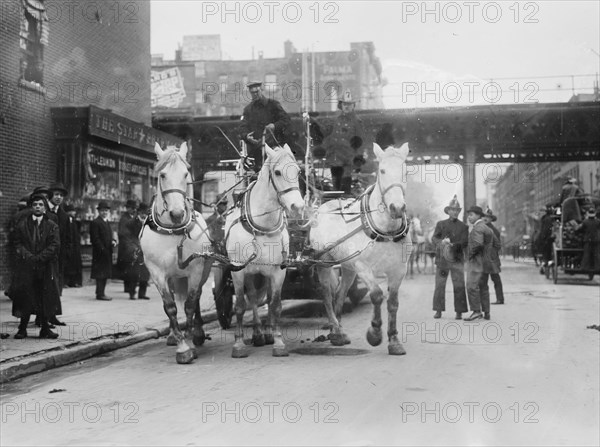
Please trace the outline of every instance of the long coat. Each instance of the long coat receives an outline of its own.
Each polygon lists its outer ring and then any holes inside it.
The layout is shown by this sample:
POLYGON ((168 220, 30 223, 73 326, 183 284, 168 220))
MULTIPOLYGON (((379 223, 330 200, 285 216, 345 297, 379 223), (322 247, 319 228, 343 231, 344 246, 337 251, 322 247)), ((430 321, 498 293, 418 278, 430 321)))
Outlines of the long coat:
MULTIPOLYGON (((70 251, 72 242, 71 240, 70 227, 70 220, 69 216, 63 208, 59 206, 57 212, 49 211, 49 215, 55 215, 58 224, 61 243, 59 251, 59 268, 64 269, 64 267, 68 252, 70 251)), ((53 207, 52 203, 50 206, 53 207)))
MULTIPOLYGON (((468 243, 468 271, 474 272, 491 273, 497 273, 492 260, 492 253, 495 249, 496 240, 493 232, 485 223, 481 218, 474 225, 469 234, 468 243)), ((500 244, 498 240, 497 245, 499 250, 500 244)))
POLYGON ((139 234, 144 223, 137 217, 131 219, 127 224, 127 230, 133 237, 126 239, 126 251, 131 254, 131 256, 127 263, 123 265, 123 276, 125 280, 136 282, 148 282, 150 278, 150 274, 144 262, 144 259, 139 238, 139 234))
POLYGON ((80 222, 74 219, 69 216, 69 230, 71 241, 70 248, 66 254, 65 265, 65 276, 69 276, 71 280, 81 284, 82 272, 82 262, 80 236, 80 222))
POLYGON ((349 176, 352 170, 355 156, 362 154, 362 148, 365 136, 364 128, 361 120, 354 113, 341 114, 333 121, 332 126, 328 129, 324 129, 325 137, 323 141, 323 146, 325 149, 325 162, 328 167, 344 167, 344 176, 349 176))
POLYGON ((492 230, 494 236, 494 240, 492 245, 493 249, 490 254, 493 265, 493 271, 487 273, 501 273, 501 262, 499 254, 501 248, 500 237, 500 232, 491 222, 486 225, 492 230))
POLYGON ((90 223, 90 236, 92 247, 92 258, 91 279, 107 279, 111 277, 112 271, 112 231, 109 222, 105 221, 99 216, 90 223))
POLYGON ((468 244, 468 226, 459 220, 453 220, 450 218, 437 222, 434 232, 432 236, 432 241, 436 247, 436 265, 441 269, 448 270, 453 263, 464 264, 464 253, 468 244), (449 238, 451 244, 447 249, 442 242, 444 238, 449 238))
POLYGON ((119 240, 118 251, 117 264, 120 271, 118 275, 125 279, 125 270, 133 263, 135 254, 135 246, 132 245, 132 240, 137 238, 137 234, 131 233, 130 225, 136 218, 135 216, 131 216, 128 212, 123 213, 118 226, 118 236, 119 240))
POLYGON ((44 215, 39 227, 39 233, 40 237, 36 244, 34 237, 34 225, 37 225, 31 217, 22 219, 17 225, 14 233, 16 270, 15 271, 14 287, 11 287, 11 297, 13 301, 12 315, 18 318, 32 314, 43 315, 49 318, 62 313, 60 302, 58 259, 60 240, 58 225, 44 215), (33 284, 33 279, 43 278, 43 292, 41 296, 36 294, 33 284))

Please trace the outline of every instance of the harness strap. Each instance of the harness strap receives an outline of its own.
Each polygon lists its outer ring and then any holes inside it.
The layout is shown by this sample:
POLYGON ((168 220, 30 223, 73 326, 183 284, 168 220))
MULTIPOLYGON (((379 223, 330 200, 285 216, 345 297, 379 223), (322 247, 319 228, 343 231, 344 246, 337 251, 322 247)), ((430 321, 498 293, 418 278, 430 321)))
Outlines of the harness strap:
POLYGON ((372 219, 368 203, 373 187, 370 187, 369 194, 364 195, 361 201, 361 217, 362 227, 366 235, 377 242, 397 242, 405 238, 408 233, 410 226, 405 213, 402 219, 403 224, 399 229, 392 232, 383 232, 377 229, 372 219))

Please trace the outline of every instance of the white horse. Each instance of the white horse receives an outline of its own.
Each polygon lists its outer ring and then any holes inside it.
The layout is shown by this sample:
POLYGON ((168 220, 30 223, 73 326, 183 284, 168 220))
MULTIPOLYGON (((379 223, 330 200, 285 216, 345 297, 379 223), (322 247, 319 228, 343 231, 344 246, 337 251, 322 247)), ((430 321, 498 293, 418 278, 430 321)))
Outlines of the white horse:
POLYGON ((237 322, 232 357, 236 358, 247 357, 248 353, 243 338, 243 319, 246 308, 245 291, 254 314, 254 324, 253 341, 255 346, 273 344, 273 356, 287 356, 288 353, 282 338, 279 326, 279 319, 281 312, 281 288, 286 275, 285 264, 288 258, 289 240, 284 210, 291 215, 298 215, 305 205, 299 190, 298 181, 300 169, 289 147, 286 145, 282 148, 265 147, 267 157, 257 179, 242 195, 237 206, 227 218, 225 228, 225 237, 228 256, 233 264, 247 265, 239 271, 233 270, 232 275, 236 297, 235 309, 237 322), (257 311, 258 286, 256 280, 266 282, 268 293, 268 321, 263 335, 257 311))
POLYGON ((412 250, 412 241, 408 234, 409 224, 406 214, 406 170, 405 161, 409 151, 408 145, 404 144, 401 148, 389 147, 384 151, 374 143, 374 152, 379 163, 377 182, 367 190, 360 200, 353 203, 333 201, 323 204, 317 211, 316 224, 310 231, 310 243, 318 259, 325 262, 342 263, 342 279, 336 293, 335 310, 332 303, 330 266, 317 263, 317 272, 331 329, 330 340, 333 345, 341 345, 350 343, 336 316, 340 310, 349 288, 357 274, 366 283, 374 307, 371 325, 367 333, 367 340, 374 347, 382 342, 382 327, 381 306, 384 298, 374 273, 384 272, 386 276, 389 295, 387 300, 388 318, 388 353, 394 355, 406 354, 397 336, 398 291, 407 270, 407 263, 412 250))
POLYGON ((180 363, 190 363, 196 355, 188 340, 193 337, 193 344, 198 347, 204 343, 205 337, 199 302, 203 286, 210 274, 212 259, 206 260, 198 253, 209 252, 210 246, 206 224, 200 213, 195 212, 190 201, 193 194, 189 170, 190 166, 186 160, 187 146, 184 142, 180 148, 170 147, 163 151, 159 145, 155 144, 155 152, 158 158, 155 168, 157 176, 157 193, 151 208, 151 212, 140 234, 141 245, 146 265, 163 301, 163 306, 170 323, 170 333, 167 345, 177 344, 176 361, 180 363), (177 319, 177 308, 174 295, 181 301, 185 300, 186 326, 185 337, 180 330, 177 319), (184 286, 187 278, 187 290, 184 286))

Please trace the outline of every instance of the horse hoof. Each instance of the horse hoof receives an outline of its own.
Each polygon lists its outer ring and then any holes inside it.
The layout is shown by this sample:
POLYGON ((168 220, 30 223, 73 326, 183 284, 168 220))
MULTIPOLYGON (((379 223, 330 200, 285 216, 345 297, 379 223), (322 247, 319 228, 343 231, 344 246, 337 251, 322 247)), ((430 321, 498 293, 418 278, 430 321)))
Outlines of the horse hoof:
POLYGON ((252 338, 252 342, 253 346, 258 347, 264 346, 266 341, 265 342, 265 338, 264 334, 260 334, 258 335, 253 335, 252 338))
POLYGON ((176 338, 173 334, 169 334, 167 338, 167 346, 177 346, 178 343, 176 338))
POLYGON ((277 347, 273 347, 272 355, 275 357, 285 357, 289 356, 289 354, 287 348, 284 346, 275 346, 277 347))
POLYGON ((194 352, 191 348, 187 350, 182 352, 177 352, 176 355, 176 360, 178 364, 188 364, 192 362, 194 358, 194 352))
POLYGON ((388 345, 388 351, 389 355, 403 355, 407 354, 403 347, 402 344, 398 343, 399 344, 392 344, 388 345))
POLYGON ((273 345, 274 343, 274 338, 273 334, 265 334, 264 337, 266 346, 267 345, 273 345))
POLYGON ((368 343, 372 346, 377 346, 381 344, 382 340, 382 334, 381 330, 377 330, 372 327, 370 327, 367 332, 366 338, 367 338, 368 343))
POLYGON ((346 344, 349 344, 350 342, 346 334, 342 333, 330 333, 328 338, 329 338, 331 344, 335 346, 342 346, 346 344))
POLYGON ((199 335, 194 335, 193 340, 193 344, 196 346, 201 346, 204 344, 206 337, 204 333, 203 333, 199 335))
POLYGON ((242 347, 238 347, 234 346, 232 350, 232 358, 244 358, 248 357, 248 352, 243 345, 242 347))

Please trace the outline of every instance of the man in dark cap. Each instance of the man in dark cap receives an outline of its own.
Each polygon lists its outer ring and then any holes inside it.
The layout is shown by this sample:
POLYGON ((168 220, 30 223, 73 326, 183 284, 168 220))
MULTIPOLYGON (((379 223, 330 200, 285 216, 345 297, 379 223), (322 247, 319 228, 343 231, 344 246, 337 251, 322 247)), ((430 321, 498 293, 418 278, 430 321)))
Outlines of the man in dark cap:
POLYGON ((145 300, 149 300, 147 293, 147 289, 150 276, 149 272, 145 265, 139 235, 149 211, 149 206, 144 203, 140 203, 135 217, 127 223, 127 231, 130 236, 126 240, 125 251, 129 260, 124 267, 123 274, 129 285, 130 299, 135 299, 136 288, 139 284, 138 299, 145 300))
POLYGON ((45 215, 46 199, 41 193, 35 193, 30 196, 29 204, 32 210, 31 215, 19 221, 15 230, 16 268, 15 283, 11 290, 11 296, 13 300, 12 315, 20 319, 18 331, 14 338, 21 339, 28 337, 27 328, 31 314, 36 314, 40 321, 41 330, 38 337, 54 339, 59 335, 51 331, 49 320, 55 316, 60 306, 58 276, 58 256, 60 241, 58 226, 45 215))
POLYGON ((469 303, 472 313, 464 321, 471 321, 482 318, 490 320, 490 305, 488 281, 490 272, 493 268, 490 254, 493 249, 494 235, 492 231, 486 224, 483 218, 484 213, 481 207, 477 206, 471 206, 467 212, 468 222, 473 225, 469 235, 468 244, 467 290, 469 303))
POLYGON ((92 246, 92 259, 91 278, 96 280, 96 300, 109 301, 113 299, 105 295, 105 290, 107 279, 111 277, 112 271, 112 251, 117 242, 113 239, 112 230, 108 219, 110 208, 107 202, 101 201, 97 207, 99 216, 90 223, 90 238, 92 246))
POLYGON ((484 220, 487 226, 491 229, 494 234, 495 241, 494 239, 493 249, 490 254, 492 258, 492 269, 490 272, 490 277, 494 285, 496 301, 491 304, 497 305, 504 304, 503 284, 500 276, 501 268, 501 263, 499 254, 501 246, 500 239, 500 232, 493 224, 497 219, 492 210, 488 208, 484 216, 484 220))
POLYGON ((119 274, 124 283, 124 292, 129 294, 131 300, 135 299, 135 293, 136 281, 129 278, 126 272, 133 263, 135 248, 133 241, 138 236, 131 233, 130 224, 136 217, 137 204, 135 200, 126 200, 125 208, 127 209, 122 214, 118 227, 118 239, 119 239, 117 263, 119 270, 119 274))
POLYGON ((283 146, 287 141, 287 133, 291 126, 291 119, 277 100, 265 97, 262 93, 262 83, 257 81, 246 84, 251 96, 251 103, 246 106, 243 111, 241 129, 241 136, 248 146, 248 156, 254 158, 257 171, 261 168, 263 162, 262 155, 263 146, 262 141, 264 132, 266 144, 271 147, 278 146, 283 146))
POLYGON ((445 309, 445 290, 449 272, 452 279, 454 297, 454 308, 457 320, 462 319, 462 313, 467 312, 467 299, 465 290, 464 267, 464 252, 468 243, 468 227, 457 218, 462 209, 455 194, 448 206, 444 208, 444 212, 449 215, 448 219, 437 222, 431 241, 436 245, 436 268, 435 289, 433 299, 434 318, 441 318, 442 313, 445 309))

